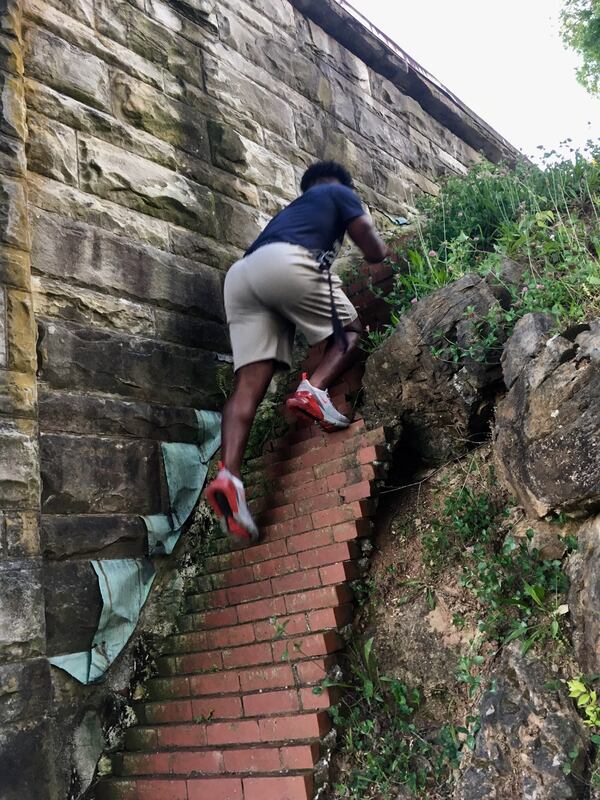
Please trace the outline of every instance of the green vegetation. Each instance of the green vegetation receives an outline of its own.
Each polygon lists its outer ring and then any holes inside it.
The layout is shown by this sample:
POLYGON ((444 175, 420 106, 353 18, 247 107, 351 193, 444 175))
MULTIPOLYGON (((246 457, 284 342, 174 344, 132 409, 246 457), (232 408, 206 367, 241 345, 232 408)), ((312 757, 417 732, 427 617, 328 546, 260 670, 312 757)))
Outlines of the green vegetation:
POLYGON ((566 0, 561 16, 563 41, 570 47, 577 51, 582 57, 582 64, 577 73, 577 77, 580 83, 591 92, 595 94, 600 93, 600 4, 599 0, 566 0))
MULTIPOLYGON (((343 781, 333 786, 337 797, 358 800, 383 797, 393 798, 404 786, 417 796, 430 797, 451 784, 453 771, 458 765, 462 742, 466 739, 469 746, 474 747, 474 731, 448 725, 436 730, 424 731, 417 726, 414 717, 421 703, 421 695, 417 689, 410 689, 398 679, 381 675, 373 650, 373 639, 369 639, 362 648, 352 646, 349 659, 349 683, 345 684, 329 681, 324 681, 323 686, 335 686, 347 689, 343 700, 331 709, 334 723, 342 735, 341 754, 347 767, 344 771, 343 781)), ((314 692, 320 693, 323 688, 319 687, 314 692)))
MULTIPOLYGON (((569 582, 559 559, 545 559, 531 543, 535 532, 528 530, 525 538, 516 538, 507 532, 506 523, 510 509, 488 490, 479 491, 463 486, 446 496, 442 511, 432 522, 429 530, 422 538, 424 566, 434 574, 460 559, 462 570, 460 584, 469 590, 480 605, 482 612, 478 625, 479 646, 484 641, 498 642, 502 645, 517 639, 522 642, 522 652, 548 639, 558 640, 561 636, 560 618, 569 611, 564 601, 569 582)), ((484 659, 477 655, 478 646, 471 662, 462 664, 463 678, 474 665, 482 664, 484 659)), ((564 541, 564 556, 571 552, 574 542, 564 541)), ((489 483, 493 483, 493 473, 489 474, 489 483)), ((473 682, 463 679, 471 687, 473 682)))
POLYGON ((597 692, 591 689, 582 676, 568 681, 569 696, 575 699, 578 707, 584 715, 584 723, 589 727, 600 728, 600 707, 598 704, 597 692))
POLYGON ((386 300, 393 306, 392 322, 384 331, 371 334, 367 347, 375 348, 392 332, 402 313, 423 297, 469 273, 493 274, 501 281, 500 269, 504 257, 511 258, 523 267, 522 280, 516 285, 505 283, 512 299, 508 309, 496 304, 482 317, 477 316, 474 309, 467 309, 466 316, 471 319, 475 344, 467 351, 442 338, 431 342, 435 355, 455 361, 469 357, 484 361, 507 338, 519 318, 535 311, 553 312, 558 328, 584 319, 600 311, 600 147, 591 145, 585 153, 574 153, 573 159, 551 164, 557 153, 545 153, 547 164, 544 170, 527 162, 518 163, 514 169, 486 164, 475 166, 467 176, 448 178, 437 197, 424 197, 418 203, 421 214, 416 235, 397 252, 395 287, 386 300))

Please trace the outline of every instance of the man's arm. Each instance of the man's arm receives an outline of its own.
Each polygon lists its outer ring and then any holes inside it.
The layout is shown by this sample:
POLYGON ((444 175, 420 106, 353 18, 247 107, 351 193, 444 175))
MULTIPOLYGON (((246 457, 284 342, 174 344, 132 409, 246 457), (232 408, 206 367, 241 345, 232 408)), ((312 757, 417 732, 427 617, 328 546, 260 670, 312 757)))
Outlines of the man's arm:
POLYGON ((368 262, 375 263, 380 262, 392 254, 390 248, 383 242, 374 225, 370 215, 366 214, 356 218, 350 222, 347 228, 347 232, 352 240, 362 252, 368 262))

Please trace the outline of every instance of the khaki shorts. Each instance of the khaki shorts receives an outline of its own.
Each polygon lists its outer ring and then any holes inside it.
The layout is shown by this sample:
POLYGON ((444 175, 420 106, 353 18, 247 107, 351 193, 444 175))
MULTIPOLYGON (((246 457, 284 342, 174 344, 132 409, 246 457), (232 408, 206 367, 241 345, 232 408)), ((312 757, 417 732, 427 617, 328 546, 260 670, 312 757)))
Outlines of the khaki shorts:
MULTIPOLYGON (((320 271, 318 263, 306 248, 285 243, 273 243, 265 245, 232 265, 226 276, 224 287, 225 307, 230 333, 235 370, 252 362, 274 359, 282 366, 290 369, 294 337, 296 327, 304 334, 310 346, 329 337, 333 331, 329 287, 326 273, 320 271)), ((344 326, 357 319, 357 312, 342 290, 340 277, 332 273, 333 296, 338 315, 344 326)))

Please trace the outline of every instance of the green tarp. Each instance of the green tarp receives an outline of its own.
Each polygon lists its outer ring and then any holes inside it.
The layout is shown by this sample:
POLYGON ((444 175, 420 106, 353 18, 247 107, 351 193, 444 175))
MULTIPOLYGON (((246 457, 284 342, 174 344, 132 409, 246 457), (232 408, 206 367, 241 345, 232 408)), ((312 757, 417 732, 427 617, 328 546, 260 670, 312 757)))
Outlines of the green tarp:
MULTIPOLYGON (((49 658, 50 663, 66 671, 82 683, 87 684, 101 679, 110 665, 121 652, 135 629, 143 606, 147 598, 156 574, 155 567, 150 557, 91 561, 92 566, 98 578, 103 605, 98 628, 89 651, 49 658)), ((151 557, 172 553, 184 526, 197 503, 206 478, 210 460, 220 445, 220 416, 217 412, 197 411, 198 444, 162 443, 161 447, 170 503, 168 513, 143 517, 148 532, 148 551, 151 557)))

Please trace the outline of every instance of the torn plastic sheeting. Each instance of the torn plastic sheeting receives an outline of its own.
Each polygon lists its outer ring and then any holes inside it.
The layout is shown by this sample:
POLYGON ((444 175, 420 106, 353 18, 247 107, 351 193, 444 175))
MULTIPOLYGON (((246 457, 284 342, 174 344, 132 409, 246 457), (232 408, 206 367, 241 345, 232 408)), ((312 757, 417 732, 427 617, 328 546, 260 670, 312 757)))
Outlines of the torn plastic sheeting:
POLYGON ((98 628, 93 640, 91 650, 83 652, 50 658, 50 663, 68 672, 83 684, 89 684, 101 678, 107 669, 124 647, 136 626, 142 608, 146 600, 155 576, 155 569, 150 559, 106 559, 90 562, 98 578, 103 605, 98 628))
MULTIPOLYGON (((146 601, 156 573, 152 560, 139 558, 91 561, 98 578, 103 604, 99 625, 93 640, 91 651, 59 656, 49 659, 50 663, 66 671, 82 683, 86 684, 99 680, 127 643, 137 624, 142 608, 146 601)), ((162 443, 161 447, 168 488, 170 508, 168 513, 143 517, 148 533, 148 549, 151 556, 171 553, 180 537, 183 526, 191 514, 199 498, 208 470, 210 460, 220 445, 220 413, 197 410, 198 444, 162 443)))
POLYGON ((161 445, 170 501, 170 509, 168 514, 158 514, 143 517, 148 533, 148 546, 150 555, 171 554, 181 534, 181 529, 191 514, 199 498, 208 470, 210 460, 220 445, 220 413, 203 411, 197 413, 199 432, 199 444, 165 443, 161 445))

